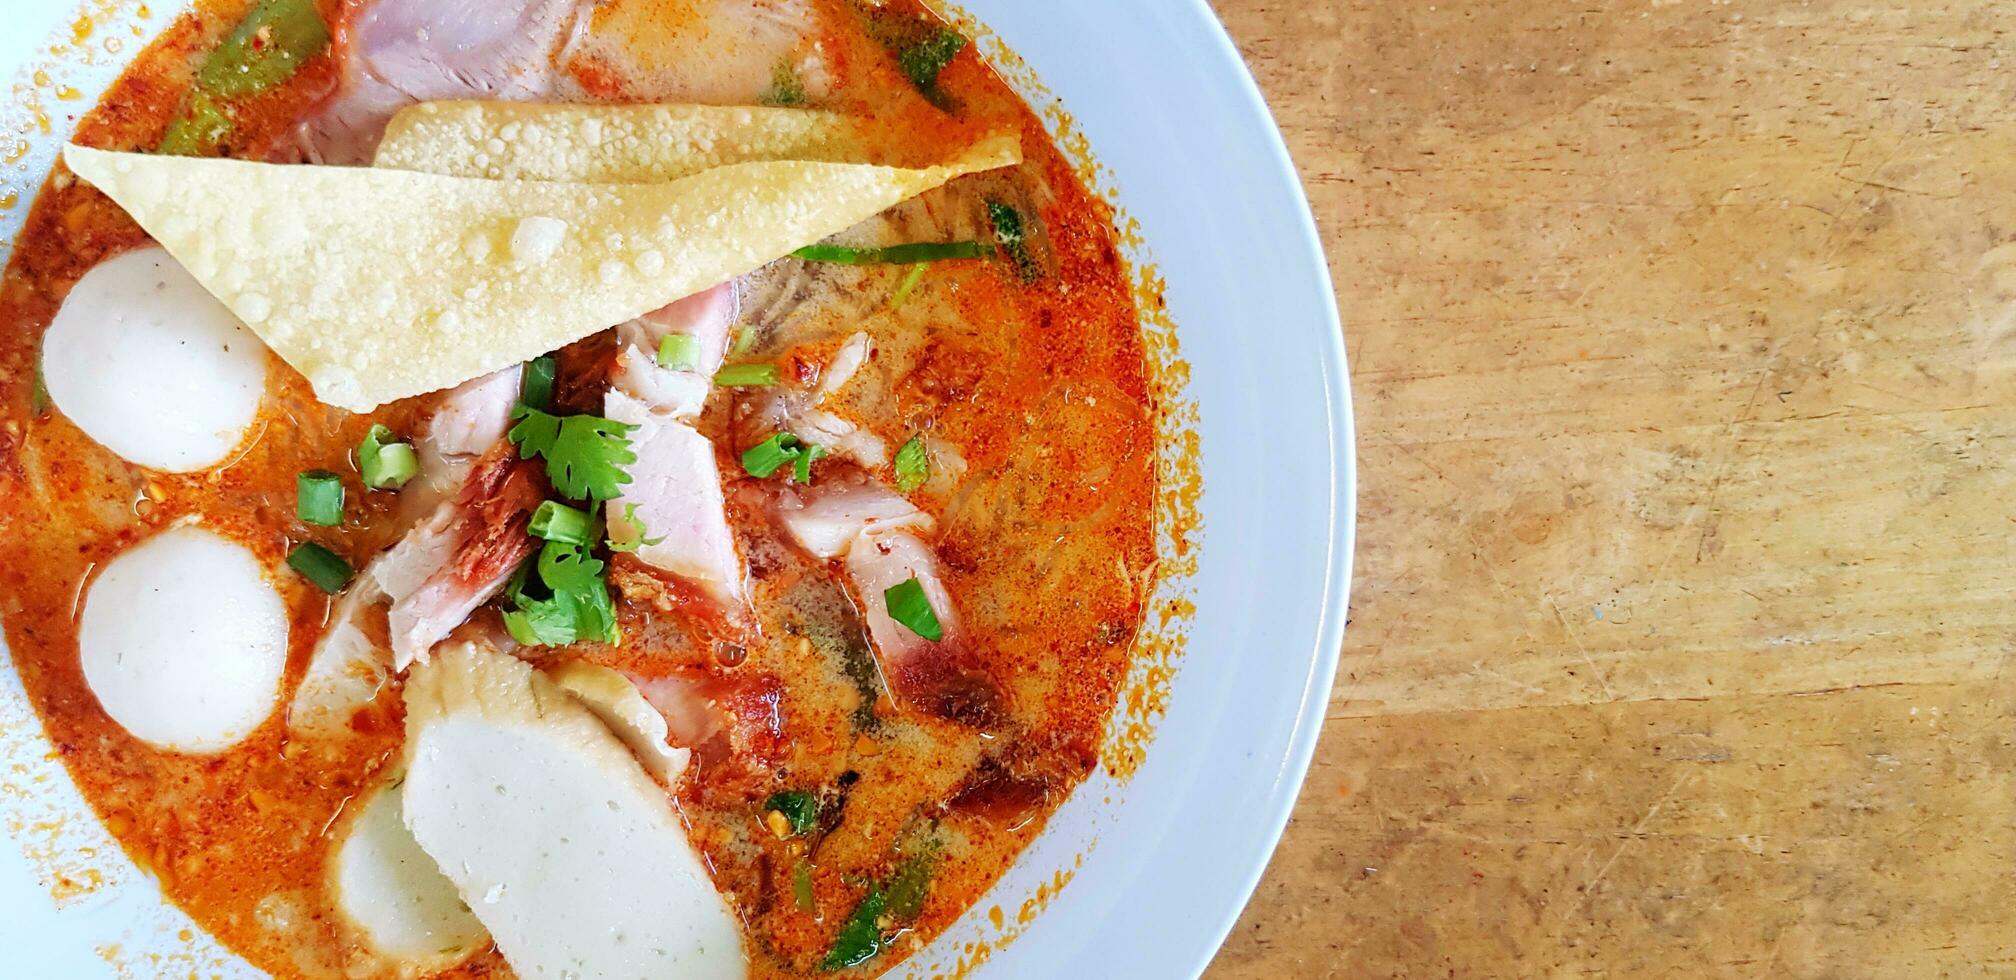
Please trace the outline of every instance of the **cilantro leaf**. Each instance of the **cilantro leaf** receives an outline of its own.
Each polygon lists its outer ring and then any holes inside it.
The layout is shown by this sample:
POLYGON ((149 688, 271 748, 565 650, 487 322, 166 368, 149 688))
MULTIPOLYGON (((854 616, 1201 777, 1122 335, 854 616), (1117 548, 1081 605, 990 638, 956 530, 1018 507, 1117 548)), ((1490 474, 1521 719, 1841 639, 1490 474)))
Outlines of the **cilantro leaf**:
POLYGON ((537 557, 537 572, 543 582, 555 592, 583 593, 602 585, 605 563, 591 556, 579 545, 558 541, 547 541, 537 557))
POLYGON ((621 553, 635 552, 641 547, 654 546, 665 541, 667 536, 649 537, 649 530, 636 515, 639 505, 635 503, 627 503, 621 516, 616 519, 626 527, 625 540, 619 541, 612 535, 607 538, 606 544, 610 551, 621 553))
POLYGON ((506 436, 519 447, 521 458, 544 457, 549 478, 560 493, 573 500, 607 500, 619 495, 621 486, 632 481, 625 467, 637 461, 628 435, 636 426, 592 415, 558 416, 520 404, 511 414, 516 423, 506 436))
POLYGON ((604 575, 606 563, 589 555, 582 546, 559 541, 547 541, 536 558, 528 562, 505 588, 505 597, 517 607, 504 613, 505 624, 515 639, 529 645, 563 645, 579 641, 618 642, 620 635, 616 625, 613 603, 604 575), (541 598, 533 594, 534 579, 551 594, 541 598))
POLYGON ((546 600, 519 599, 520 609, 505 612, 503 617, 507 628, 513 638, 526 645, 543 646, 559 646, 573 643, 578 636, 576 604, 569 594, 560 593, 546 600))

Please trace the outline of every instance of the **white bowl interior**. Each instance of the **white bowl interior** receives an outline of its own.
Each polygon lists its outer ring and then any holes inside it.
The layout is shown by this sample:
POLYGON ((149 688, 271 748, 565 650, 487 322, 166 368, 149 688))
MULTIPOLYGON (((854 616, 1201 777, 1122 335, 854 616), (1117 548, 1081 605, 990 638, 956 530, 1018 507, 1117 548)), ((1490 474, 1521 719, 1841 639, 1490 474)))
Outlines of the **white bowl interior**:
MULTIPOLYGON (((1101 769, 1062 807, 1019 864, 951 930, 906 965, 912 977, 972 970, 973 977, 1196 975, 1211 958, 1263 870, 1308 766, 1342 636, 1355 497, 1347 374, 1327 268, 1293 167, 1245 67, 1202 0, 968 0, 958 15, 986 26, 980 49, 999 66, 1023 62, 1005 72, 1039 110, 1059 99, 1098 159, 1100 187, 1149 243, 1128 258, 1162 276, 1189 378, 1180 400, 1197 408, 1204 491, 1195 573, 1164 580, 1156 602, 1191 601, 1197 611, 1171 626, 1186 647, 1142 766, 1124 781, 1101 769)), ((0 819, 18 847, 0 847, 0 945, 18 976, 256 975, 209 940, 117 849, 60 768, 11 669, 0 677, 0 819)), ((25 131, 27 152, 3 166, 0 178, 21 200, 0 214, 0 237, 9 242, 70 126, 131 56, 187 3, 117 0, 69 4, 35 0, 0 0, 11 29, 0 34, 0 70, 18 79, 16 103, 0 109, 0 132, 25 131), (82 7, 91 8, 91 36, 71 44, 82 7), (58 100, 62 85, 83 97, 58 100)))

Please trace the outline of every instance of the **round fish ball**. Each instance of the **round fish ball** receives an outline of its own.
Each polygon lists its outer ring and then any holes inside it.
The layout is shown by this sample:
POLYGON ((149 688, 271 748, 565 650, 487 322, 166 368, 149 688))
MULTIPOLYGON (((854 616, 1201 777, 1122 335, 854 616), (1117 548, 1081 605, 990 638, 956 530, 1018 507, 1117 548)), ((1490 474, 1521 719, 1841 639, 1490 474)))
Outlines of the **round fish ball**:
POLYGON ((150 247, 122 254, 97 264, 75 284, 44 335, 40 362, 44 383, 55 406, 87 435, 130 463, 175 473, 203 470, 224 461, 243 440, 263 397, 267 364, 265 345, 162 248, 150 247))
POLYGON ((258 561, 246 548, 199 526, 186 525, 159 532, 111 560, 88 588, 78 632, 81 664, 86 683, 110 718, 140 740, 161 748, 188 753, 215 753, 236 744, 260 725, 273 710, 287 659, 289 622, 283 602, 258 561))

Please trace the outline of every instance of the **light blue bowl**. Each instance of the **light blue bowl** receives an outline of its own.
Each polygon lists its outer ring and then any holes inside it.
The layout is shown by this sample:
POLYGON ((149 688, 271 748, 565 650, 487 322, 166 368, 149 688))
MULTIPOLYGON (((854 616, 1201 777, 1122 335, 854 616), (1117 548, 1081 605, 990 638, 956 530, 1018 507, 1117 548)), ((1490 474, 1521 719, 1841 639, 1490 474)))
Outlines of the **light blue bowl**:
MULTIPOLYGON (((1203 971, 1263 872, 1305 775, 1329 694, 1344 629, 1355 507, 1353 435, 1342 334, 1320 241, 1286 149, 1240 57, 1202 0, 971 0, 957 14, 985 26, 979 46, 1039 110, 1061 104, 1100 168, 1094 180, 1146 243, 1129 253, 1136 269, 1161 275, 1188 379, 1172 405, 1195 407, 1196 419, 1165 426, 1165 438, 1198 437, 1203 488, 1194 573, 1165 578, 1156 601, 1195 603, 1162 636, 1184 647, 1160 714, 1148 713, 1145 761, 1125 780, 1101 767, 1058 812, 1018 865, 953 928, 893 975, 932 976, 984 958, 973 977, 1186 977, 1203 971)), ((0 671, 0 821, 16 845, 0 847, 0 955, 12 976, 257 975, 171 908, 97 823, 56 761, 12 671, 0 671)), ((0 0, 0 71, 15 80, 16 102, 0 108, 0 133, 24 132, 29 152, 0 167, 0 193, 19 191, 21 202, 0 213, 0 235, 10 242, 72 121, 184 3, 156 0, 142 19, 137 0, 0 0), (93 10, 91 37, 72 45, 78 13, 93 10), (83 98, 59 100, 64 85, 83 98)))

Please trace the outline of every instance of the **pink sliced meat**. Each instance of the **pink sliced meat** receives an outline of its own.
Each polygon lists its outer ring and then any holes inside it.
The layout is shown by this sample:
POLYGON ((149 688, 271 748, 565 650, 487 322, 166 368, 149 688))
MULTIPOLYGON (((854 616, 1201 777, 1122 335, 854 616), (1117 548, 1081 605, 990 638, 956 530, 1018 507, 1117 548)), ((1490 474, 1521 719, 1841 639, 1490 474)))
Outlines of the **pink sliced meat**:
POLYGON ((658 539, 637 549, 636 559, 693 584, 724 608, 738 611, 744 606, 743 563, 727 521, 720 471, 712 443, 687 423, 699 414, 726 352, 739 304, 736 284, 730 281, 681 300, 618 327, 620 352, 605 403, 605 416, 639 427, 630 437, 637 457, 622 495, 607 504, 609 513, 621 517, 634 513, 646 539, 658 539), (675 335, 695 337, 697 362, 691 370, 659 367, 654 356, 664 338, 675 335))
POLYGON ((777 515, 796 544, 817 558, 832 559, 845 555, 858 536, 871 531, 911 528, 929 531, 935 522, 907 499, 876 482, 863 478, 841 478, 830 479, 808 489, 783 489, 778 494, 777 515))
POLYGON ((681 670, 657 674, 625 672, 642 696, 666 718, 669 743, 691 749, 702 767, 729 764, 759 769, 773 762, 782 745, 782 684, 769 674, 738 674, 716 677, 695 671, 681 670))
POLYGON ((639 426, 630 436, 637 460, 629 469, 631 480, 621 496, 606 504, 611 515, 634 516, 647 540, 656 539, 658 543, 641 545, 634 553, 640 561, 689 581, 723 605, 740 606, 744 600, 742 561, 727 521, 719 468, 712 443, 686 424, 650 413, 641 403, 617 391, 610 392, 606 408, 608 418, 639 426))
POLYGON ((835 479, 814 487, 781 493, 776 513, 787 534, 803 549, 818 558, 839 558, 851 592, 863 612, 877 660, 896 700, 908 707, 977 727, 990 727, 1001 720, 1005 698, 964 637, 958 615, 935 554, 921 534, 930 532, 931 520, 902 497, 865 477, 835 479), (886 591, 913 578, 918 581, 939 623, 941 636, 930 640, 893 619, 887 610, 886 591))
POLYGON ((351 22, 342 43, 343 75, 336 94, 296 130, 299 155, 311 162, 358 166, 369 162, 390 118, 401 108, 422 101, 449 99, 554 100, 572 91, 556 61, 566 44, 585 24, 589 0, 373 0, 351 22))
POLYGON ((519 460, 509 444, 497 446, 475 465, 457 498, 447 502, 373 566, 378 585, 394 601, 387 616, 395 669, 402 670, 412 662, 426 660, 433 646, 444 639, 505 584, 519 565, 533 553, 536 543, 526 531, 532 513, 545 498, 538 481, 539 466, 535 461, 519 460))

